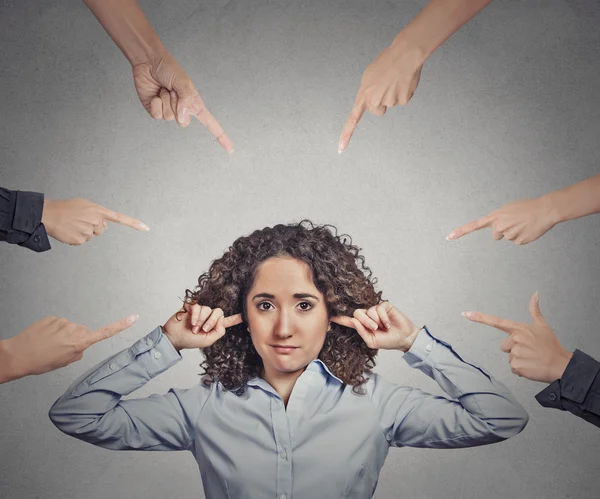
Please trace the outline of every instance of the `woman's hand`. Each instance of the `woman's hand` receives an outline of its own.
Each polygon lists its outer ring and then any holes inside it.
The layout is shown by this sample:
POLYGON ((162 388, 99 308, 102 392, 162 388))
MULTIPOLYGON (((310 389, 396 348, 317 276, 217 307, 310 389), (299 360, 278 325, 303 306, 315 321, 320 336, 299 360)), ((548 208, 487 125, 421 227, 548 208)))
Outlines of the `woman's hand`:
POLYGON ((346 327, 355 329, 366 343, 368 347, 373 349, 400 350, 404 352, 408 351, 412 345, 420 329, 413 324, 405 315, 388 302, 385 301, 368 309, 356 309, 352 317, 344 316, 331 317, 331 321, 346 327))
POLYGON ((210 307, 197 304, 191 304, 185 303, 183 311, 181 310, 174 314, 163 327, 163 331, 177 351, 184 349, 197 348, 205 348, 211 345, 225 335, 226 328, 242 323, 242 319, 241 314, 236 314, 225 318, 223 311, 219 308, 211 309, 210 307))

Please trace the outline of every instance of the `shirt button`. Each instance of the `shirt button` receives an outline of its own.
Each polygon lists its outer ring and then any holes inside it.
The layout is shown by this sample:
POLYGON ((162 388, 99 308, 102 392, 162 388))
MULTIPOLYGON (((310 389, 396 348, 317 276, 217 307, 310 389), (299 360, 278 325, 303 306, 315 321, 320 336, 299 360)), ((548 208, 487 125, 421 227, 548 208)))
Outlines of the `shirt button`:
POLYGON ((160 359, 162 356, 160 352, 159 351, 155 351, 157 352, 154 352, 154 358, 156 359, 160 359))
POLYGON ((426 345, 425 349, 427 352, 431 352, 433 347, 433 345, 434 344, 430 343, 426 345))
POLYGON ((115 363, 111 363, 109 366, 110 371, 111 370, 115 370, 116 369, 116 365, 115 363))
POLYGON ((287 455, 285 451, 282 451, 279 455, 282 460, 286 460, 287 459, 287 455))
POLYGON ((149 338, 147 338, 145 343, 146 343, 147 346, 152 346, 153 344, 152 340, 149 338))
POLYGON ((549 395, 549 399, 553 401, 557 398, 555 393, 550 393, 549 395))
POLYGON ((287 496, 285 494, 281 494, 279 497, 279 499, 287 499, 287 496))
POLYGON ((40 241, 40 237, 39 235, 35 235, 33 239, 35 243, 39 243, 40 241))

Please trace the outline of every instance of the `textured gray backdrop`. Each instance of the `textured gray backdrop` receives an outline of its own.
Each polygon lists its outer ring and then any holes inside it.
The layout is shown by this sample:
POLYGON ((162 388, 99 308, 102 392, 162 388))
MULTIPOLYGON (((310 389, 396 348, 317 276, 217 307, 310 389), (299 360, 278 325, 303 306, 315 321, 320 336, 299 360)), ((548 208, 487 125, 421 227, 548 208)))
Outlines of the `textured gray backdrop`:
MULTIPOLYGON (((600 485, 599 429, 566 413, 544 409, 532 397, 545 385, 515 378, 498 346, 504 333, 467 322, 460 314, 464 310, 478 310, 526 322, 529 296, 539 289, 542 310, 566 347, 600 357, 600 250, 600 215, 558 226, 539 241, 524 247, 493 241, 488 230, 451 243, 443 239, 450 230, 511 200, 542 195, 600 172, 600 146, 600 16, 597 1, 496 1, 434 54, 426 64, 414 100, 405 108, 392 109, 383 119, 365 115, 346 153, 337 156, 337 139, 355 96, 363 70, 426 1, 251 1, 147 0, 141 4, 166 45, 194 80, 204 100, 234 141, 236 152, 229 158, 197 122, 184 131, 171 123, 155 122, 140 108, 127 62, 81 1, 2 1, 0 9, 0 186, 44 192, 55 200, 81 196, 144 220, 152 229, 146 234, 112 224, 105 235, 77 248, 54 242, 52 251, 40 254, 4 244, 0 249, 0 337, 8 338, 45 315, 57 315, 96 328, 133 312, 141 315, 135 327, 89 350, 81 362, 42 377, 31 377, 0 386, 0 495, 2 499, 116 498, 202 498, 201 482, 194 458, 185 453, 120 453, 99 449, 58 433, 46 416, 51 404, 81 372, 134 342, 176 311, 183 292, 236 237, 270 224, 309 219, 336 224, 362 247, 386 297, 416 322, 424 323, 468 358, 484 365, 513 390, 532 417, 524 432, 510 441, 482 448, 450 451, 391 449, 375 498, 597 498, 600 485)), ((199 353, 187 351, 183 362, 135 394, 140 396, 197 383, 199 353)), ((439 393, 436 385, 421 373, 411 371, 398 354, 382 352, 377 369, 388 378, 439 393)))

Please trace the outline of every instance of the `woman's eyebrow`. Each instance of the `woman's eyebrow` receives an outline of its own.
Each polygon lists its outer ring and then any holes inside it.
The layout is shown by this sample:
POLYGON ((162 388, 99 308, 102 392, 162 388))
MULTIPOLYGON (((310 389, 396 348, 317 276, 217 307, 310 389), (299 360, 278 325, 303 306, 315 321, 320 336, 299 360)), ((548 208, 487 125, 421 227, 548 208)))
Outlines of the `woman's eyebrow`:
POLYGON ((317 296, 307 293, 296 293, 295 295, 294 293, 294 298, 300 299, 311 298, 317 301, 319 301, 319 299, 317 296))
MULTIPOLYGON (((297 293, 292 296, 297 299, 302 299, 311 298, 317 301, 319 301, 318 297, 309 293, 297 293)), ((255 300, 255 299, 260 298, 275 299, 275 295, 268 293, 262 292, 264 293, 259 293, 255 295, 252 299, 255 300)))
POLYGON ((253 300, 259 298, 263 298, 274 299, 275 297, 274 295, 267 293, 257 293, 253 298, 253 300))

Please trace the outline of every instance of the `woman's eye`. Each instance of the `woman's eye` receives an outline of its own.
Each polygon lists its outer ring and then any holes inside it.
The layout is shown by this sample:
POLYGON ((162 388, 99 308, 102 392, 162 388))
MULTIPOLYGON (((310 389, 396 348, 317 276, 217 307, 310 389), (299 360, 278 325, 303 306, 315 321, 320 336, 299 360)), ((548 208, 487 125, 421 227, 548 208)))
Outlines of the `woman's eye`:
POLYGON ((302 302, 297 306, 301 307, 299 308, 304 311, 309 310, 313 308, 313 305, 309 302, 302 302))
POLYGON ((273 307, 272 306, 269 302, 262 302, 258 304, 258 306, 259 310, 263 310, 264 311, 268 310, 273 307))

